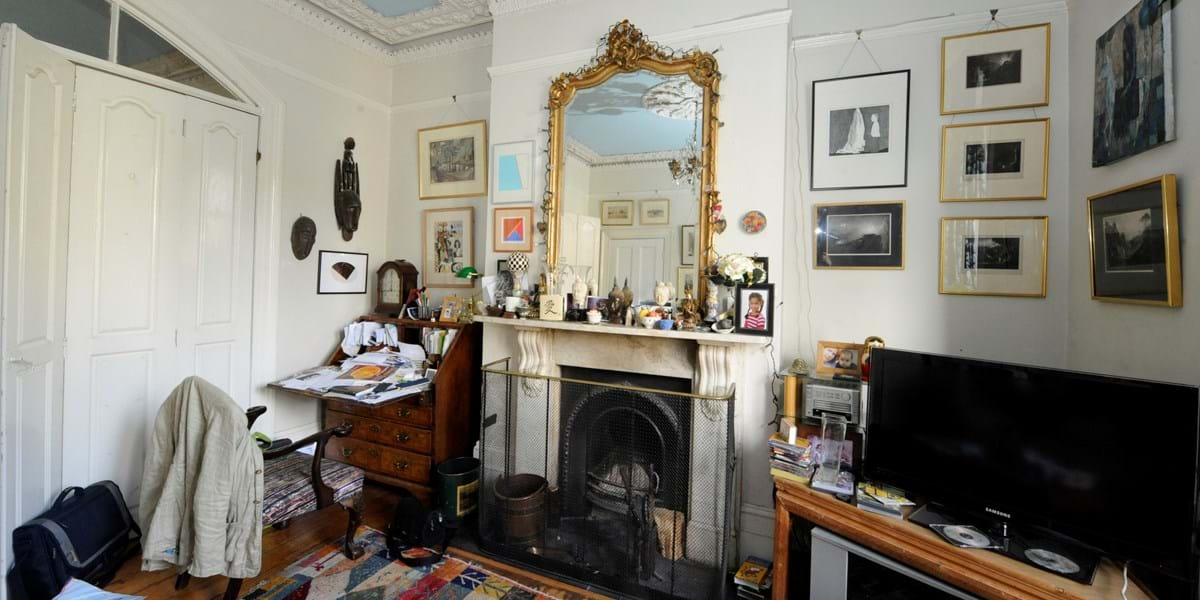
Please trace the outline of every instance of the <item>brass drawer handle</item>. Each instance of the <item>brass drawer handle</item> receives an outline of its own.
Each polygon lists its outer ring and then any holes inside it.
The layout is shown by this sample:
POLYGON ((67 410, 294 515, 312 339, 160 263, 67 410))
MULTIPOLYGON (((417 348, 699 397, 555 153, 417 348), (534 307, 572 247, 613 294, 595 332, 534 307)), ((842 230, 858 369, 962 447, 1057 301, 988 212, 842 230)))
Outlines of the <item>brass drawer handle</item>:
POLYGON ((376 433, 380 433, 381 429, 380 425, 376 424, 371 424, 368 428, 371 432, 376 433))
POLYGON ((355 451, 355 448, 347 448, 345 447, 341 449, 341 453, 344 458, 348 458, 352 456, 355 451))
POLYGON ((409 417, 412 413, 411 409, 407 408, 400 408, 397 413, 399 417, 405 418, 409 417))
POLYGON ((397 442, 402 443, 407 443, 410 439, 410 435, 406 432, 396 433, 396 438, 397 442))
POLYGON ((380 457, 380 452, 378 449, 374 448, 368 448, 368 453, 371 457, 376 458, 380 457))
POLYGON ((409 466, 409 462, 406 460, 401 461, 396 461, 393 465, 396 471, 402 471, 407 470, 409 466))

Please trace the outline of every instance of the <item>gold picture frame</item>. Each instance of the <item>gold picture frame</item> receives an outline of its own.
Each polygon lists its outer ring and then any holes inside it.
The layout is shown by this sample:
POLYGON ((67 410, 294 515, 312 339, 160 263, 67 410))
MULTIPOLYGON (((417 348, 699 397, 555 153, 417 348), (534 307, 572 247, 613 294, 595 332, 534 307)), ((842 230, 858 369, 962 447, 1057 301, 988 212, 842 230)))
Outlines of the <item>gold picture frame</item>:
POLYGON ((1047 286, 1049 216, 990 216, 986 217, 945 217, 941 218, 939 253, 939 294, 962 295, 1046 298, 1047 286), (1028 253, 1036 250, 1040 258, 1031 262, 1026 260, 1028 253))
POLYGON ((824 270, 905 270, 907 241, 906 236, 906 200, 886 200, 882 201, 821 203, 813 205, 813 268, 824 270), (846 263, 856 262, 860 264, 832 264, 833 260, 829 259, 828 248, 823 253, 821 243, 823 237, 827 237, 829 211, 849 207, 863 207, 868 210, 879 209, 890 209, 886 214, 898 216, 899 224, 889 220, 889 249, 893 246, 899 245, 899 252, 890 252, 886 255, 882 255, 876 261, 860 256, 846 263), (898 254, 898 264, 890 264, 896 254, 898 254), (826 220, 822 221, 822 211, 826 212, 826 220), (823 257, 827 264, 822 264, 823 257), (894 209, 898 204, 898 212, 894 209))
POLYGON ((464 308, 464 298, 457 296, 446 296, 443 300, 442 306, 438 318, 438 322, 457 322, 461 316, 464 308))
POLYGON ((818 341, 814 372, 821 375, 842 375, 861 376, 861 360, 864 349, 863 344, 825 341, 818 341), (845 367, 844 364, 851 364, 853 367, 845 367))
POLYGON ((947 115, 1046 106, 1050 99, 1050 67, 1051 23, 1040 23, 943 37, 941 46, 940 115, 947 115), (1028 51, 1038 51, 1041 55, 1029 60, 1023 54, 1028 51))
POLYGON ((670 225, 670 200, 663 198, 656 198, 654 199, 644 199, 639 202, 639 220, 638 225, 642 226, 651 225, 670 225))
POLYGON ((488 149, 486 120, 476 120, 421 129, 417 131, 418 171, 419 200, 488 196, 488 149))
POLYGON ((1048 196, 1050 118, 1034 118, 1004 121, 944 125, 942 131, 941 166, 939 185, 940 202, 1021 201, 1045 200, 1048 196), (1039 168, 1040 178, 1034 173, 1025 174, 1030 165, 1039 168), (1041 139, 1030 141, 1029 136, 1040 135, 1041 139))
POLYGON ((633 200, 609 200, 601 202, 601 226, 633 226, 635 219, 635 204, 633 200), (624 208, 624 213, 618 212, 624 208))
MULTIPOLYGON (((1174 174, 1165 174, 1160 176, 1140 181, 1088 197, 1088 220, 1090 281, 1092 297, 1095 301, 1176 308, 1183 306, 1181 261, 1176 178, 1174 174), (1145 215, 1136 217, 1139 222, 1148 217, 1146 228, 1151 228, 1156 220, 1153 214, 1155 207, 1161 212, 1157 220, 1161 225, 1163 248, 1163 262, 1109 270, 1107 247, 1105 243, 1105 273, 1098 279, 1123 279, 1128 281, 1098 282, 1101 287, 1117 288, 1141 285, 1144 291, 1146 283, 1161 279, 1163 289, 1153 295, 1163 295, 1162 299, 1123 297, 1100 292, 1117 290, 1098 290, 1097 249, 1097 221, 1106 229, 1113 228, 1115 233, 1124 237, 1118 217, 1144 211, 1145 215), (1156 186, 1160 189, 1159 202, 1154 206, 1138 197, 1145 194, 1127 194, 1156 186), (1109 214, 1098 214, 1097 205, 1108 202, 1109 214)), ((1143 291, 1142 295, 1150 295, 1143 291)))

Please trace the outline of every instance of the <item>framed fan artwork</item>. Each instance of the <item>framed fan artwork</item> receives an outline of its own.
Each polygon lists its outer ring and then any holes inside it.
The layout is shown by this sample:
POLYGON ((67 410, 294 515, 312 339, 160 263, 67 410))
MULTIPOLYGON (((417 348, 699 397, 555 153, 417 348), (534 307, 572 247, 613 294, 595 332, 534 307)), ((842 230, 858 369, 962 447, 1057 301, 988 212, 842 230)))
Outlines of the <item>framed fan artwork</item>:
POLYGON ((811 190, 824 190, 902 187, 907 186, 907 165, 910 70, 887 72, 813 81, 811 97, 812 109, 810 151, 811 190))
POLYGON ((319 252, 318 269, 318 294, 367 294, 368 268, 368 254, 362 253, 327 251, 323 250, 319 252))

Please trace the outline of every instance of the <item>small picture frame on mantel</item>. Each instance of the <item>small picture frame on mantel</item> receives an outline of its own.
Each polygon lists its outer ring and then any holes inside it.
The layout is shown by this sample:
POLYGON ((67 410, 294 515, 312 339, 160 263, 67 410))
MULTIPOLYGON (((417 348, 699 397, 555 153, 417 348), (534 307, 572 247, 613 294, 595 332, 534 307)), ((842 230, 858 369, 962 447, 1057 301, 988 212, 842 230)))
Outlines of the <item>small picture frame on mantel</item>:
POLYGON ((767 336, 773 336, 774 306, 774 284, 758 284, 750 286, 738 286, 735 291, 735 331, 738 333, 767 336))

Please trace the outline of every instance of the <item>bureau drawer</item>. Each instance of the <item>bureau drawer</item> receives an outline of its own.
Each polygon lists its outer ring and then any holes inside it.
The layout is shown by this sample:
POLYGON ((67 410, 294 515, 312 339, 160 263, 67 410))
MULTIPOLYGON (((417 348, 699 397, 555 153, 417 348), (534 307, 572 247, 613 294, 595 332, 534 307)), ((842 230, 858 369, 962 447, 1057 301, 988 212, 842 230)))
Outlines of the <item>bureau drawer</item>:
POLYGON ((343 438, 335 437, 330 439, 326 447, 326 458, 353 465, 369 471, 378 471, 383 457, 383 452, 378 446, 369 442, 347 437, 343 438))
POLYGON ((430 457, 400 450, 384 448, 380 450, 381 454, 378 471, 382 474, 420 483, 428 483, 430 475, 432 461, 430 457))
POLYGON ((425 394, 420 394, 379 405, 370 405, 343 399, 330 398, 324 399, 325 407, 330 410, 362 417, 371 417, 413 425, 420 427, 430 428, 433 423, 433 408, 431 404, 422 404, 425 394))
POLYGON ((353 427, 350 437, 375 442, 384 445, 427 454, 431 452, 432 444, 432 435, 430 431, 395 422, 363 417, 326 409, 325 420, 325 427, 334 427, 349 424, 353 427))

